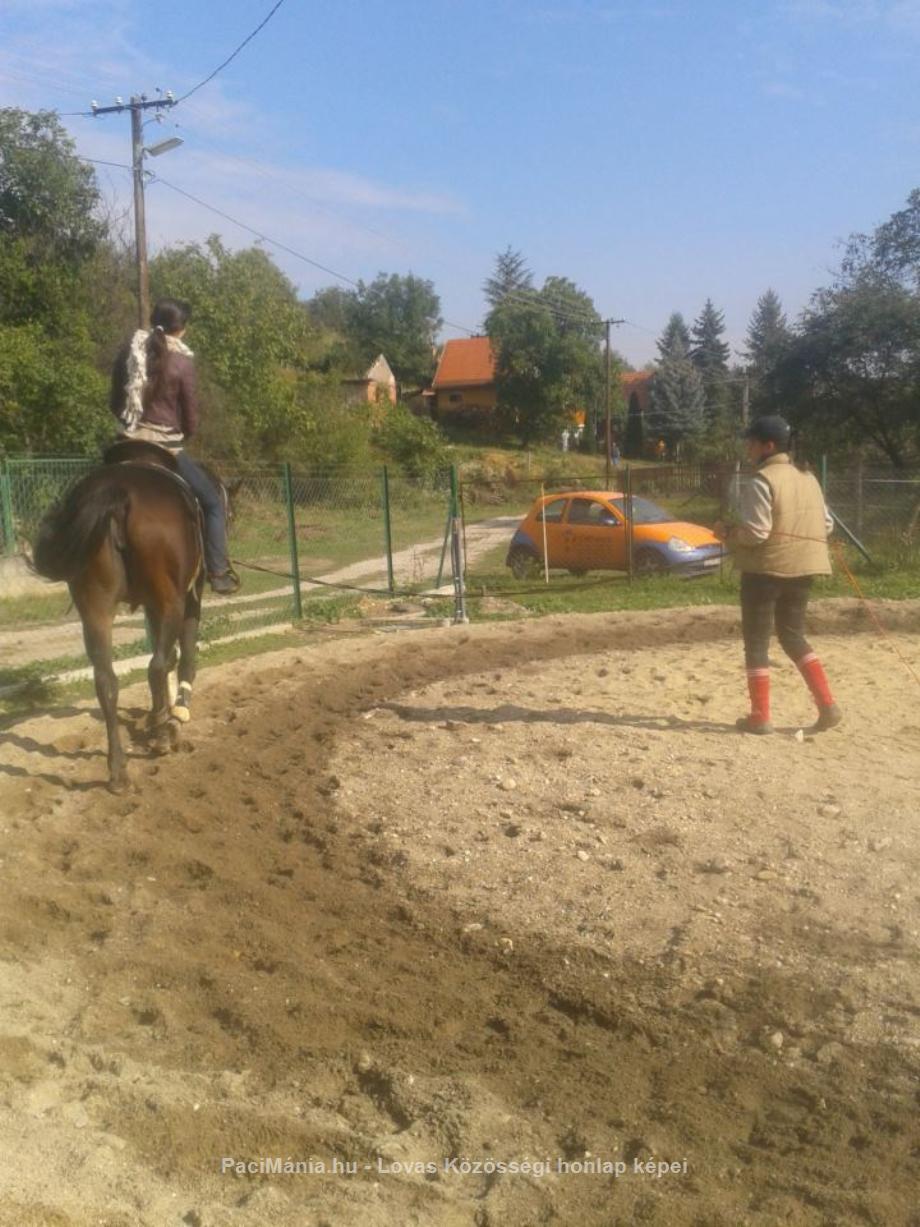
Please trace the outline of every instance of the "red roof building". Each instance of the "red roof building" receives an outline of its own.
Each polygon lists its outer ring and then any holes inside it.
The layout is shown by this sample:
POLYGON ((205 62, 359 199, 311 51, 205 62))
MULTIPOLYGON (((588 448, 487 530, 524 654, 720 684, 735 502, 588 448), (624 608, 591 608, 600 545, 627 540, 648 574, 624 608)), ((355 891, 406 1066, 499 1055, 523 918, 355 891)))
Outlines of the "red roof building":
POLYGON ((495 357, 489 337, 448 340, 443 348, 432 384, 436 410, 440 413, 489 410, 494 409, 496 402, 495 371, 495 357))

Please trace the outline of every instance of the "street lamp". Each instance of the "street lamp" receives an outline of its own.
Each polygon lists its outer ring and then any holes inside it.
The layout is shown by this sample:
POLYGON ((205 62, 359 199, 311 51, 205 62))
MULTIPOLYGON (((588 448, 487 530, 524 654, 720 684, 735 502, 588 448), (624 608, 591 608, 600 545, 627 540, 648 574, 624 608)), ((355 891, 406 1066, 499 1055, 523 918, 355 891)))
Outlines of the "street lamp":
POLYGON ((183 144, 183 139, 175 136, 169 138, 154 145, 143 148, 143 153, 155 157, 159 156, 183 144))

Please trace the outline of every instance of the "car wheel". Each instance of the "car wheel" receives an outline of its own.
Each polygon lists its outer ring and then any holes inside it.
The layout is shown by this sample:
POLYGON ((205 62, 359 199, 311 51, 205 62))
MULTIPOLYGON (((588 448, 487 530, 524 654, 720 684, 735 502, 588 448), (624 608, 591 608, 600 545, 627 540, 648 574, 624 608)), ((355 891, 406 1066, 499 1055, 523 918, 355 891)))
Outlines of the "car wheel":
POLYGON ((538 561, 530 551, 521 546, 515 546, 510 550, 507 563, 515 578, 523 580, 535 573, 538 561))
POLYGON ((666 564, 657 550, 649 548, 642 548, 636 554, 633 561, 634 574, 642 576, 661 575, 666 569, 666 564))

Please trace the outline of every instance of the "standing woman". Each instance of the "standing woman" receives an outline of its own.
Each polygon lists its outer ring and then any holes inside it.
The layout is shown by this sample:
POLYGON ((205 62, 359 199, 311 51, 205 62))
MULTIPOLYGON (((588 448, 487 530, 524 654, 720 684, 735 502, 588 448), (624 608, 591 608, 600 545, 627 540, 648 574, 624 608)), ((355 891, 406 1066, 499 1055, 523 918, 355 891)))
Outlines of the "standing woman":
POLYGON ((155 443, 169 450, 176 459, 178 470, 201 504, 204 514, 206 572, 213 592, 228 596, 239 590, 240 581, 228 562, 225 513, 222 496, 208 475, 188 455, 182 447, 198 428, 198 407, 193 353, 183 340, 190 314, 188 305, 172 299, 160 299, 151 311, 151 331, 138 330, 118 354, 113 371, 110 406, 119 422, 119 434, 125 438, 155 443))
POLYGON ((770 713, 770 674, 769 645, 774 629, 785 653, 795 663, 817 706, 817 719, 809 731, 817 734, 838 726, 844 717, 835 702, 823 666, 805 636, 806 613, 814 578, 832 573, 827 542, 833 522, 826 507, 823 492, 815 476, 797 468, 790 457, 791 427, 781 416, 771 415, 757 418, 746 431, 748 456, 757 471, 743 494, 740 523, 732 527, 717 523, 714 531, 728 546, 741 576, 742 628, 751 712, 736 723, 744 733, 765 734, 772 732, 770 713))

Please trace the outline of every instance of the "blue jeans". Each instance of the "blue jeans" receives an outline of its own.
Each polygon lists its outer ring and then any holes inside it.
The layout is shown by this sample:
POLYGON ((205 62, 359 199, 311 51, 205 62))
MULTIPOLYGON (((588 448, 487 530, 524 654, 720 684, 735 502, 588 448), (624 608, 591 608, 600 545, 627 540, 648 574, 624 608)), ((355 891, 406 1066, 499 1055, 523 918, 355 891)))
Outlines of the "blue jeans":
POLYGON ((227 550, 225 514, 221 493, 210 478, 183 449, 177 456, 179 474, 191 488, 202 508, 204 515, 204 543, 206 568, 209 576, 221 575, 227 572, 230 566, 227 550))

